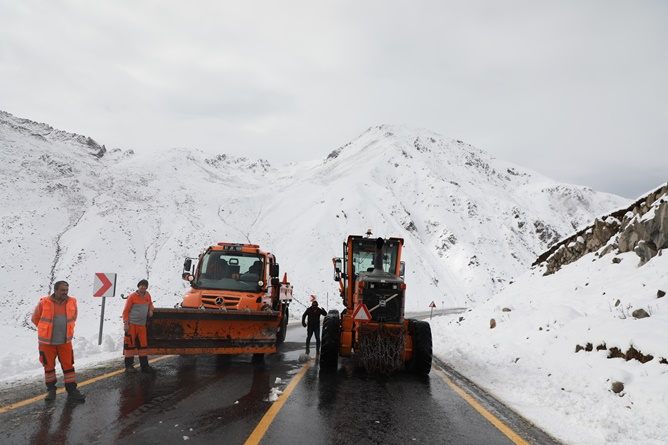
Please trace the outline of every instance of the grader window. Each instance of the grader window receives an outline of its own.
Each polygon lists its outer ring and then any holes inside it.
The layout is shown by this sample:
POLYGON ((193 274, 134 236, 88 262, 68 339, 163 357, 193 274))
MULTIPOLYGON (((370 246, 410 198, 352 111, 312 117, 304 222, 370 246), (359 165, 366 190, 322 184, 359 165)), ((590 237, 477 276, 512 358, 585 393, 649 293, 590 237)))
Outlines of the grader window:
MULTIPOLYGON (((371 239, 364 239, 353 243, 352 265, 356 273, 373 271, 374 265, 374 257, 376 249, 376 241, 371 239)), ((387 243, 383 248, 383 271, 394 274, 396 268, 396 264, 398 253, 398 245, 395 243, 387 243)))

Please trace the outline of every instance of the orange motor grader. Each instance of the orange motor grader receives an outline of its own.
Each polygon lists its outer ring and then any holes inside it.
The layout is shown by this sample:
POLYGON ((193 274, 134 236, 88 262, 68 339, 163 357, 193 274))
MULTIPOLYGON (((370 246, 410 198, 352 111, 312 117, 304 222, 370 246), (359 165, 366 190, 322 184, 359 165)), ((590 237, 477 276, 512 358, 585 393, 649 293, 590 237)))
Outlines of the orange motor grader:
POLYGON ((368 371, 385 373, 405 368, 420 374, 428 374, 431 368, 432 356, 432 341, 430 325, 424 321, 404 318, 406 287, 404 280, 404 264, 401 259, 404 240, 400 238, 376 239, 351 234, 343 244, 343 257, 333 259, 335 275, 334 280, 339 282, 339 288, 345 309, 340 313, 336 310, 330 310, 323 323, 320 357, 321 369, 336 369, 339 355, 346 357, 352 356, 368 371), (362 306, 368 308, 369 320, 362 306))
POLYGON ((275 352, 285 338, 293 287, 287 282, 287 275, 279 280, 279 266, 273 254, 262 251, 258 245, 222 242, 208 247, 197 259, 187 258, 184 264, 183 278, 190 282, 190 288, 177 308, 155 308, 148 331, 148 355, 174 354, 185 355, 208 354, 262 354, 275 352))

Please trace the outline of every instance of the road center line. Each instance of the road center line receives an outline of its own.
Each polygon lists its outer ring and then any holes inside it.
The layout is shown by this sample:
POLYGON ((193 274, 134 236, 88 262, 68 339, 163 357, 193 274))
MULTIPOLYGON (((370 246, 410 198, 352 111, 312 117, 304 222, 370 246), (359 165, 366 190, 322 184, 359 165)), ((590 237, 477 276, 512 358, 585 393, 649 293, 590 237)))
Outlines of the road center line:
POLYGON ((276 400, 265 414, 251 434, 245 442, 244 445, 258 445, 269 427, 289 397, 292 392, 310 367, 310 360, 302 368, 299 373, 294 376, 277 401, 276 400))
POLYGON ((469 394, 456 384, 441 370, 434 367, 433 369, 437 372, 444 382, 454 391, 475 409, 480 414, 507 437, 516 445, 528 445, 528 442, 523 439, 512 429, 485 408, 469 394))
MULTIPOLYGON (((40 394, 40 395, 4 406, 0 407, 0 414, 2 414, 16 409, 36 402, 44 400, 45 394, 40 394)), ((96 382, 111 377, 124 373, 126 369, 117 370, 86 380, 77 384, 78 387, 82 387, 96 382)), ((161 356, 149 360, 149 363, 154 363, 165 359, 172 356, 161 356)), ((55 392, 58 394, 65 392, 65 388, 60 388, 55 392)))

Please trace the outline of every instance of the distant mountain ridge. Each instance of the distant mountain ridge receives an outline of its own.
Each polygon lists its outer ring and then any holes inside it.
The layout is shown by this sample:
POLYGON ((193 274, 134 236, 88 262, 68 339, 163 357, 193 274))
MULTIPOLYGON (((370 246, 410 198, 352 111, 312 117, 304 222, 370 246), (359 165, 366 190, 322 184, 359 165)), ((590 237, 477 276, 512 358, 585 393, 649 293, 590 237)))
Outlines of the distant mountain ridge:
POLYGON ((35 122, 28 119, 15 117, 11 114, 4 111, 0 110, 0 125, 13 129, 18 133, 53 143, 62 142, 70 142, 87 148, 95 157, 102 157, 106 151, 106 146, 100 145, 90 137, 55 129, 48 124, 35 122))

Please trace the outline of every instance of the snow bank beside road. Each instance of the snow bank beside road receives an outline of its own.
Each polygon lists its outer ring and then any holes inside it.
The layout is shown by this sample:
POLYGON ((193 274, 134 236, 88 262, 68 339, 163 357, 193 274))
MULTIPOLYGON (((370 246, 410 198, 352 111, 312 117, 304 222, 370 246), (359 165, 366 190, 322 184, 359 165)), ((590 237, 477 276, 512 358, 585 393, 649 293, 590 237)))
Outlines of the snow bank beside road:
POLYGON ((613 254, 598 259, 592 254, 566 266, 556 274, 544 277, 539 269, 531 271, 484 304, 469 312, 451 317, 437 317, 432 322, 435 354, 553 435, 567 443, 580 444, 627 443, 668 444, 668 364, 660 363, 661 359, 668 360, 668 297, 658 298, 659 290, 668 291, 668 255, 658 257, 638 268, 638 256, 632 252, 617 256, 622 260, 619 264, 612 263, 613 254), (644 364, 635 359, 607 358, 613 346, 625 352, 632 346, 645 355, 651 354, 654 358, 644 364), (647 318, 636 319, 631 315, 635 309, 643 309, 651 315, 647 318), (614 381, 624 383, 624 390, 616 395, 611 389, 614 381), (586 348, 590 342, 592 351, 582 350, 575 352, 578 345, 586 348), (497 327, 490 328, 492 318, 497 327))

